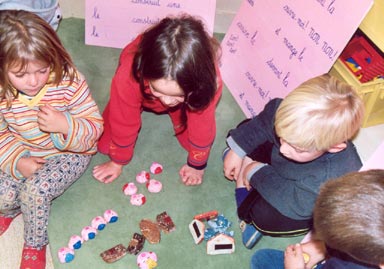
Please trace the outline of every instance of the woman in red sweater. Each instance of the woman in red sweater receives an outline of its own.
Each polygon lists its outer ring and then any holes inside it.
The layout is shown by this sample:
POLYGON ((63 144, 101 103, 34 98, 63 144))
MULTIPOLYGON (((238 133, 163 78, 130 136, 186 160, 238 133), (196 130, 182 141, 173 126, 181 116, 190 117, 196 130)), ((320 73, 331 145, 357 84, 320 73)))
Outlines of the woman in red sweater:
POLYGON ((217 64, 220 50, 220 44, 207 33, 202 22, 191 16, 184 15, 179 17, 167 17, 140 35, 123 49, 117 70, 112 80, 110 98, 103 114, 105 129, 98 146, 99 152, 109 156, 110 160, 93 168, 93 176, 98 180, 105 183, 110 183, 121 174, 123 166, 129 163, 133 156, 134 148, 141 125, 141 114, 143 110, 159 113, 168 113, 172 121, 175 134, 179 142, 188 152, 187 162, 179 169, 180 178, 185 185, 196 185, 201 184, 212 144, 216 134, 215 109, 222 92, 222 81, 217 64))

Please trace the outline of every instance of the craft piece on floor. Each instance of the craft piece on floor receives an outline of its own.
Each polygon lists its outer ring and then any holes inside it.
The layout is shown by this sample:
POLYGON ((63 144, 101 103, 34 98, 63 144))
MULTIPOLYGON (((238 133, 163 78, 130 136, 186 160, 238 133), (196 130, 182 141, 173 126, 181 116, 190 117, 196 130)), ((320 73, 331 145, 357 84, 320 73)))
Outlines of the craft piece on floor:
POLYGON ((194 216, 194 219, 202 221, 206 221, 216 218, 218 215, 218 211, 216 210, 210 210, 212 211, 205 212, 194 216))
POLYGON ((104 251, 105 252, 100 253, 100 255, 104 261, 108 263, 112 263, 120 259, 126 255, 127 254, 127 250, 126 249, 122 244, 119 244, 109 249, 104 251))
POLYGON ((109 209, 105 211, 103 217, 104 215, 104 219, 109 223, 113 223, 117 221, 118 220, 118 216, 116 212, 110 209, 109 209))
POLYGON ((157 224, 148 219, 144 219, 140 221, 139 226, 142 233, 148 242, 152 244, 156 244, 160 242, 161 235, 160 234, 160 230, 157 224))
POLYGON ((81 234, 82 238, 86 241, 91 240, 95 238, 97 234, 97 230, 91 226, 87 226, 82 229, 81 234))
POLYGON ((72 249, 80 249, 84 241, 85 240, 81 237, 77 235, 72 235, 69 240, 68 245, 69 248, 72 249))
POLYGON ((156 267, 157 265, 157 255, 153 252, 141 252, 137 257, 137 264, 140 269, 152 269, 156 267))
POLYGON ((92 227, 98 230, 103 230, 105 227, 107 222, 106 221, 103 217, 99 216, 96 217, 92 220, 91 225, 92 227))
POLYGON ((74 250, 67 247, 63 247, 58 250, 58 258, 61 263, 67 263, 71 262, 74 258, 74 250))
POLYGON ((137 190, 138 190, 136 186, 133 182, 129 182, 129 183, 124 184, 122 189, 124 194, 127 195, 131 195, 136 194, 137 190))
POLYGON ((219 234, 207 241, 207 254, 211 255, 222 254, 229 254, 234 252, 235 250, 235 245, 233 237, 229 236, 225 234, 219 234))
POLYGON ((199 244, 203 241, 204 237, 205 224, 202 221, 195 219, 189 224, 189 229, 191 233, 194 240, 195 244, 199 244))
POLYGON ((162 173, 163 169, 163 167, 160 163, 154 162, 153 162, 150 167, 150 172, 153 174, 158 174, 162 173))
POLYGON ((164 211, 156 216, 156 220, 158 225, 160 229, 166 233, 168 233, 173 232, 176 228, 174 223, 172 219, 168 214, 166 211, 164 211))
POLYGON ((147 172, 143 170, 144 171, 139 172, 136 176, 136 181, 139 183, 144 184, 142 183, 147 183, 150 178, 150 174, 147 172))
POLYGON ((227 230, 232 224, 228 219, 224 217, 225 216, 221 214, 216 218, 207 222, 210 227, 207 228, 204 233, 204 240, 208 240, 213 237, 220 233, 221 234, 225 234, 229 236, 233 237, 234 233, 233 231, 227 231, 227 230))
POLYGON ((130 203, 133 205, 137 206, 141 206, 141 205, 145 204, 146 200, 146 198, 143 194, 139 193, 141 194, 133 194, 130 199, 130 203))
POLYGON ((131 254, 137 255, 143 248, 145 241, 145 237, 142 235, 138 233, 134 233, 133 237, 130 242, 127 249, 127 252, 131 254))
POLYGON ((157 193, 161 191, 162 187, 162 183, 159 181, 155 179, 151 179, 147 182, 146 186, 149 192, 153 193, 157 193))

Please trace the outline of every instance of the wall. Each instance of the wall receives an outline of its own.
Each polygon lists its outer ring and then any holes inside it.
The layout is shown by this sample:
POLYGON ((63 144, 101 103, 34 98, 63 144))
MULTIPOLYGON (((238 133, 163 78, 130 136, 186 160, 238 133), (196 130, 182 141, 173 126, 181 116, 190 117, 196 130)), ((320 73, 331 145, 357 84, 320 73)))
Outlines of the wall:
MULTIPOLYGON (((220 33, 225 33, 229 27, 234 17, 242 2, 242 0, 216 0, 216 13, 214 31, 220 33)), ((85 0, 81 1, 77 0, 60 0, 60 4, 64 18, 74 17, 79 18, 85 18, 85 0)))

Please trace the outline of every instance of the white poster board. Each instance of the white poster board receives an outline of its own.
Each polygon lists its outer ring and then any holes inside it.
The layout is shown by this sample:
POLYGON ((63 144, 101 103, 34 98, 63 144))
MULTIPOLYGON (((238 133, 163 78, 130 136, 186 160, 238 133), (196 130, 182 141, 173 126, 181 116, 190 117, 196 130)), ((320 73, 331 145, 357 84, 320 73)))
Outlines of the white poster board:
POLYGON ((199 17, 206 25, 208 31, 213 35, 213 30, 216 6, 216 0, 144 0, 85 0, 85 43, 88 45, 94 45, 107 47, 122 48, 126 45, 147 28, 157 23, 163 18, 169 15, 176 15, 184 13, 199 17))

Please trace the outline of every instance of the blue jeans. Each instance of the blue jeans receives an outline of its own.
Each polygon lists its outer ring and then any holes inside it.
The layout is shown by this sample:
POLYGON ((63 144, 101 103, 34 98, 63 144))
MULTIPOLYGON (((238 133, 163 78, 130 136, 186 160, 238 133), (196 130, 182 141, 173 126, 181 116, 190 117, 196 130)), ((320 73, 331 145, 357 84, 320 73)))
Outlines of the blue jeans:
MULTIPOLYGON (((284 251, 273 249, 263 249, 256 251, 251 258, 250 267, 252 269, 284 269, 284 251)), ((321 269, 323 266, 323 264, 318 264, 315 269, 321 269)))
POLYGON ((262 250, 257 250, 253 255, 251 259, 250 268, 253 269, 284 269, 284 252, 280 250, 272 249, 260 249, 262 250))

